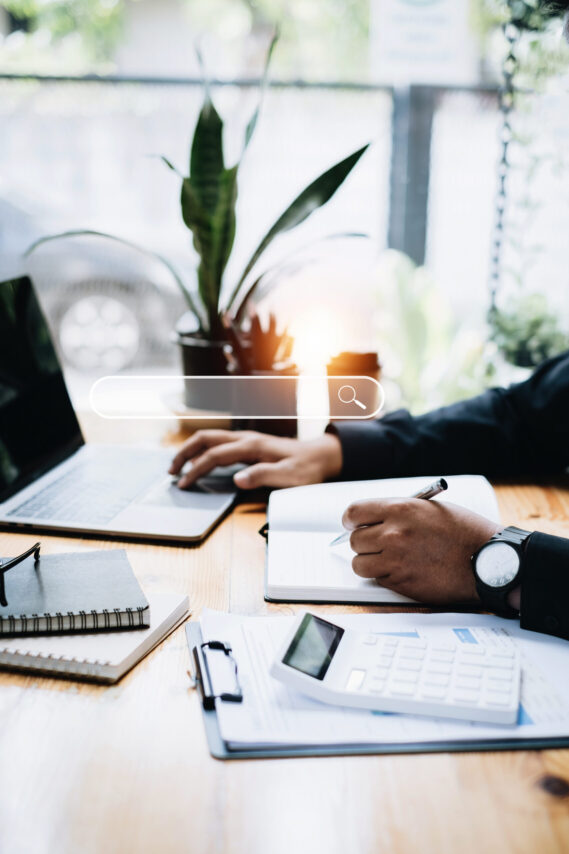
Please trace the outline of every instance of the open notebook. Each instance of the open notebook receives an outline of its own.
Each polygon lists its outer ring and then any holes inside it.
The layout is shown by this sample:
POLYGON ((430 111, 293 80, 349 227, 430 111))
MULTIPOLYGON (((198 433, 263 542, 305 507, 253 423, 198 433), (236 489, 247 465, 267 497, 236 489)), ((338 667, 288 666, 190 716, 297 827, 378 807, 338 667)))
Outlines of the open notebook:
MULTIPOLYGON (((265 595, 267 600, 345 603, 402 603, 412 601, 381 586, 376 581, 356 577, 351 568, 353 553, 348 542, 330 549, 329 542, 342 530, 341 517, 346 507, 354 500, 370 498, 410 496, 438 477, 438 476, 320 484, 276 491, 271 494, 267 512, 269 528, 265 588, 265 595)), ((499 511, 494 491, 486 478, 476 475, 447 476, 449 490, 433 500, 447 501, 464 506, 499 523, 499 511)))

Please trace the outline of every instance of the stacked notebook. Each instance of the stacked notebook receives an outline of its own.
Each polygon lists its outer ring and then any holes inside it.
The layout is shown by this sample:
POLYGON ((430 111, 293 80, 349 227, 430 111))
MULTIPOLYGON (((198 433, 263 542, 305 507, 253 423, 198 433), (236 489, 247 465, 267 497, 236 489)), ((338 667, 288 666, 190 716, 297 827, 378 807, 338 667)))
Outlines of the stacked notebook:
POLYGON ((0 635, 60 632, 146 627, 151 623, 149 605, 132 570, 124 550, 61 554, 42 556, 36 563, 32 556, 6 573, 5 583, 8 606, 0 607, 0 635))
POLYGON ((103 682, 115 682, 181 623, 188 614, 188 597, 175 594, 154 595, 149 603, 132 570, 124 550, 46 555, 35 562, 32 556, 6 573, 5 583, 8 606, 0 607, 0 667, 4 668, 78 677, 103 682))

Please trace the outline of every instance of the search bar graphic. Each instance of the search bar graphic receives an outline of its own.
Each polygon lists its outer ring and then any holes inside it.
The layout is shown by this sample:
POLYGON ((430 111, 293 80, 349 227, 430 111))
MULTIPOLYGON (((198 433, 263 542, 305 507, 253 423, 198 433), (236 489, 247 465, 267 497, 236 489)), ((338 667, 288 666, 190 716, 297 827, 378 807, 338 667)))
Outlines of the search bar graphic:
POLYGON ((90 390, 90 405, 95 414, 107 419, 205 420, 234 418, 245 419, 272 419, 287 420, 298 419, 366 420, 377 416, 385 403, 383 389, 377 380, 367 376, 327 377, 323 375, 297 376, 135 376, 122 375, 103 377, 96 381, 90 390))
POLYGON ((367 406, 356 398, 356 389, 351 385, 343 385, 338 392, 338 397, 341 403, 348 404, 353 403, 363 410, 367 410, 367 406))

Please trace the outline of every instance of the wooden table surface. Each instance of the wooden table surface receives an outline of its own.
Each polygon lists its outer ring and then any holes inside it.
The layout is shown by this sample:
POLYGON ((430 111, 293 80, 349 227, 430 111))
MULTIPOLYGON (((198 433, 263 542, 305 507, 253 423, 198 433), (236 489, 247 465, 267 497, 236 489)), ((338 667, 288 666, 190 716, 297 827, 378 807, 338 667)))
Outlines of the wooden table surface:
MULTIPOLYGON (((397 852, 461 852, 569 852, 569 750, 293 759, 221 762, 209 756, 198 700, 186 674, 189 660, 184 629, 180 628, 116 686, 104 687, 53 679, 4 674, 0 675, 0 853, 9 854, 118 852, 264 854, 373 854, 397 852)), ((194 620, 205 606, 244 614, 293 613, 294 606, 269 606, 263 599, 264 542, 256 532, 264 520, 264 506, 242 503, 199 548, 126 543, 129 558, 144 589, 188 592, 194 620)), ((501 485, 497 489, 503 522, 569 536, 569 491, 561 486, 501 485)), ((117 547, 117 542, 41 536, 44 553, 117 547)), ((29 535, 1 533, 0 555, 16 554, 33 540, 29 535)))

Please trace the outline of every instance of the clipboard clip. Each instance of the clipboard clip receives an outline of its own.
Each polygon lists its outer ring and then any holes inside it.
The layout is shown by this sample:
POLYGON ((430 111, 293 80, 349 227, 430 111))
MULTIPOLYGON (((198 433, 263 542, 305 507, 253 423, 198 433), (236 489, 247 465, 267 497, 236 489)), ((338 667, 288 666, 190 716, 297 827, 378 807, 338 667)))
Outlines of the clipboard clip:
POLYGON ((211 710, 215 708, 215 700, 219 699, 227 702, 243 702, 243 695, 238 676, 238 668, 230 646, 222 642, 212 640, 193 647, 193 657, 195 669, 194 674, 189 674, 195 686, 200 692, 204 709, 211 710), (231 677, 232 682, 230 686, 225 685, 222 690, 216 690, 217 686, 213 674, 218 675, 221 668, 225 678, 231 677), (221 662, 222 668, 218 666, 221 662))

